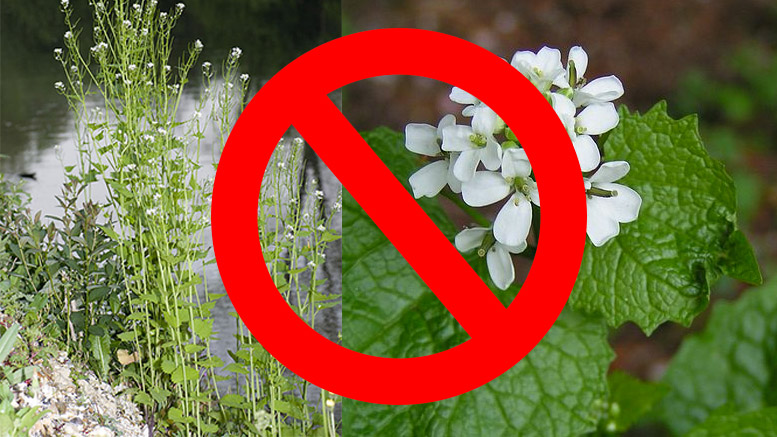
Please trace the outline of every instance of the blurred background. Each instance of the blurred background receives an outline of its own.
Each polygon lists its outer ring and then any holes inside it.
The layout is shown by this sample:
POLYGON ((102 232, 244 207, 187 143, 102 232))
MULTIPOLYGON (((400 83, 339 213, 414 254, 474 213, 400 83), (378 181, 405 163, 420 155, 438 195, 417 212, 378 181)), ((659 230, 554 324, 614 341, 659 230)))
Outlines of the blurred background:
MULTIPOLYGON (((372 1, 342 0, 344 33, 387 27, 410 27, 439 31, 469 40, 509 60, 516 50, 537 50, 544 45, 559 48, 564 56, 572 45, 583 45, 590 57, 587 78, 616 74, 623 82, 626 92, 619 102, 643 112, 661 100, 667 100, 671 114, 677 118, 698 112, 701 134, 711 154, 724 162, 729 173, 735 178, 739 201, 739 221, 754 247, 766 279, 777 273, 777 3, 773 0, 662 0, 640 1, 604 0, 572 0, 550 1, 466 0, 372 1)), ((444 113, 459 113, 462 107, 449 101, 450 86, 424 78, 401 76, 387 76, 363 81, 347 87, 344 96, 344 113, 362 131, 383 125, 402 131, 408 122, 436 123, 444 113)), ((703 326, 709 310, 689 328, 667 323, 647 339, 636 326, 626 325, 613 334, 613 345, 619 355, 613 366, 650 381, 658 378, 685 335, 703 326)), ((713 299, 735 299, 747 286, 725 278, 714 286, 713 299)))

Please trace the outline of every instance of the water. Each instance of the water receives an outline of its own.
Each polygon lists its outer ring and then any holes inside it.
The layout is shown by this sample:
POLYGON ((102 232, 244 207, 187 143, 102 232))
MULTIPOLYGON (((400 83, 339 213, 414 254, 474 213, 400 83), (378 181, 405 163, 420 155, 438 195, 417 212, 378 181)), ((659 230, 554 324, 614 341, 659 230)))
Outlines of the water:
MULTIPOLYGON (((0 156, 0 170, 8 180, 20 179, 21 174, 34 174, 34 179, 25 178, 24 190, 31 195, 30 207, 33 212, 42 211, 42 216, 62 214, 56 199, 65 180, 64 166, 77 164, 77 154, 72 116, 68 109, 66 99, 54 91, 53 82, 62 79, 61 67, 52 61, 51 55, 27 55, 11 63, 19 61, 10 68, 6 58, 3 62, 2 100, 0 116, 0 156)), ((235 311, 227 297, 218 300, 214 311, 214 330, 219 332, 219 340, 212 345, 212 351, 227 363, 232 362, 226 350, 234 345, 235 321, 228 313, 235 311)), ((304 155, 307 161, 304 180, 319 180, 319 189, 323 191, 325 209, 330 210, 339 193, 340 185, 335 177, 309 148, 304 155)), ((340 294, 341 289, 341 244, 337 241, 330 244, 326 252, 326 261, 319 271, 327 280, 320 292, 340 294)), ((341 310, 339 306, 320 312, 316 322, 316 330, 330 340, 337 341, 341 325, 341 310)), ((209 264, 204 270, 209 292, 219 293, 224 291, 216 264, 209 264)), ((199 97, 199 88, 195 85, 187 87, 181 102, 182 114, 189 114, 194 111, 194 105, 199 97)), ((213 173, 211 164, 215 145, 213 138, 207 138, 201 154, 203 158, 202 176, 207 177, 213 173)), ((105 195, 98 182, 91 193, 95 199, 105 195)), ((204 242, 209 248, 212 244, 209 229, 204 235, 204 242)), ((332 222, 336 230, 341 231, 341 221, 339 216, 332 222)), ((311 401, 318 404, 318 392, 314 390, 311 401)), ((333 97, 339 103, 339 94, 333 97)), ((96 101, 91 104, 95 106, 100 103, 96 101)))

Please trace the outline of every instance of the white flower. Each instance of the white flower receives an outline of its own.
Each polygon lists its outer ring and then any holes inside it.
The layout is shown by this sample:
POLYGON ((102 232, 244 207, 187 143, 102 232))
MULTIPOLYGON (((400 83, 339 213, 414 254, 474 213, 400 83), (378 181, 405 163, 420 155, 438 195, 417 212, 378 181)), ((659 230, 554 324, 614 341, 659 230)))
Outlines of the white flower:
POLYGON ((71 65, 70 68, 71 73, 76 74, 78 71, 78 67, 75 65, 71 65))
POLYGON ((131 27, 132 23, 128 20, 123 20, 123 22, 122 22, 125 27, 131 27))
POLYGON ((176 4, 176 8, 178 12, 180 12, 184 10, 185 6, 185 4, 180 2, 176 4))
POLYGON ((325 226, 323 225, 319 225, 316 229, 320 232, 325 232, 327 230, 325 226))
POLYGON ((73 33, 70 31, 66 31, 64 35, 65 40, 66 39, 69 39, 73 37, 73 33))
POLYGON ((130 64, 128 67, 129 71, 133 71, 136 70, 137 66, 134 64, 130 64))
POLYGON ((543 47, 536 53, 529 51, 520 51, 515 53, 511 61, 511 65, 524 75, 528 79, 542 92, 548 91, 550 87, 564 71, 561 61, 561 55, 559 49, 552 49, 548 47, 543 47))
POLYGON ((212 65, 211 62, 207 62, 207 61, 202 64, 202 68, 206 70, 210 69, 212 65))
POLYGON ((242 50, 238 47, 232 47, 231 51, 229 56, 230 60, 235 61, 240 58, 242 54, 242 50))
POLYGON ((166 65, 163 67, 165 72, 169 72, 171 71, 171 67, 170 65, 166 65))
POLYGON ((594 103, 601 103, 610 102, 621 97, 624 92, 623 86, 621 82, 616 76, 612 75, 595 79, 590 82, 586 83, 584 77, 588 64, 588 56, 584 49, 578 46, 575 46, 570 49, 568 57, 566 73, 558 77, 554 84, 558 86, 563 90, 571 90, 571 95, 566 91, 566 95, 571 98, 574 103, 577 107, 584 106, 594 103))
POLYGON ((494 223, 494 237, 501 243, 508 246, 515 247, 522 245, 525 241, 531 227, 533 214, 531 204, 541 205, 536 184, 533 179, 521 173, 503 175, 495 172, 478 171, 472 179, 462 185, 462 193, 464 201, 470 206, 479 207, 490 205, 512 195, 503 206, 497 216, 494 223))
POLYGON ((140 32, 141 36, 147 36, 149 31, 148 30, 147 28, 142 28, 140 32))
POLYGON ((62 58, 63 53, 63 49, 61 48, 55 48, 53 51, 55 59, 57 60, 61 60, 62 58))
POLYGON ((471 180, 481 161, 488 170, 497 170, 501 164, 502 150, 493 135, 498 119, 495 113, 485 106, 477 107, 472 122, 472 126, 460 125, 447 126, 443 128, 442 150, 450 152, 462 152, 453 166, 453 172, 456 178, 463 182, 471 180), (476 112, 483 110, 482 115, 476 112))
POLYGON ((59 81, 58 81, 56 82, 55 82, 54 86, 57 91, 64 92, 65 90, 65 86, 63 82, 59 81))
POLYGON ((467 252, 477 248, 479 257, 485 256, 489 273, 494 283, 502 290, 507 289, 515 279, 515 273, 511 255, 523 252, 526 248, 525 242, 517 246, 508 246, 503 244, 498 241, 494 241, 489 228, 477 227, 463 230, 455 236, 455 246, 461 252, 467 252))
POLYGON ((322 200, 324 196, 324 195, 323 191, 317 190, 314 193, 316 198, 320 200, 322 200))
POLYGON ((312 269, 315 269, 317 265, 314 261, 309 261, 311 262, 308 262, 307 266, 312 269))
POLYGON ((140 12, 141 9, 141 5, 137 3, 135 3, 132 5, 133 9, 137 12, 140 12))
POLYGON ((163 21, 164 20, 166 19, 168 14, 165 12, 160 12, 160 17, 163 21))
POLYGON ((589 105, 577 115, 574 103, 570 99, 560 94, 553 93, 551 97, 553 107, 566 129, 573 143, 582 171, 586 172, 594 169, 599 165, 601 156, 598 147, 590 135, 599 135, 613 129, 619 122, 619 117, 613 103, 594 103, 589 105))
POLYGON ((200 39, 196 39, 194 43, 194 49, 197 51, 201 51, 204 47, 204 46, 200 39))
POLYGON ((293 140, 294 145, 298 146, 302 146, 304 143, 304 139, 300 137, 295 137, 293 140))
POLYGON ((202 116, 201 112, 197 111, 196 110, 193 114, 193 118, 196 119, 198 119, 202 117, 202 116))
POLYGON ((148 62, 146 65, 146 67, 150 69, 154 67, 154 64, 152 62, 148 62))
POLYGON ((244 73, 245 74, 241 74, 240 77, 241 81, 245 82, 249 80, 250 76, 249 75, 244 73))
POLYGON ((611 239, 619 234, 620 228, 619 223, 628 223, 634 221, 638 216, 642 201, 640 195, 630 188, 623 185, 613 183, 626 175, 631 167, 624 161, 614 161, 605 163, 589 178, 585 180, 587 216, 587 234, 593 244, 598 247, 603 245, 611 239))
POLYGON ((449 96, 450 100, 460 104, 467 105, 462 111, 462 115, 466 117, 470 117, 474 115, 475 108, 481 104, 480 100, 475 97, 471 94, 458 87, 453 87, 449 96))
MULTIPOLYGON (((448 184, 453 191, 457 193, 461 192, 461 182, 453 176, 453 169, 460 153, 452 153, 444 159, 429 163, 411 176, 409 181, 416 198, 425 197, 434 197, 448 184)), ((412 123, 407 125, 405 131, 405 147, 414 153, 434 157, 443 155, 440 145, 442 138, 442 132, 444 128, 455 125, 455 116, 448 114, 439 121, 437 128, 428 124, 412 123)))
POLYGON ((69 5, 69 0, 61 0, 61 5, 63 8, 67 8, 69 5))

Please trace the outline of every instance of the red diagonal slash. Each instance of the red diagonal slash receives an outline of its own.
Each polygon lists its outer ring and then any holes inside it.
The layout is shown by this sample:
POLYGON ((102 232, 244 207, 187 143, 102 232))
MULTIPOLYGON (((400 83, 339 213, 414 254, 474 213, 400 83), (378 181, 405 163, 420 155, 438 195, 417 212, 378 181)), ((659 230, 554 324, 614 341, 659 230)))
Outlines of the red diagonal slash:
POLYGON ((306 102, 307 111, 295 115, 295 127, 308 142, 370 217, 468 333, 473 338, 483 335, 492 335, 496 327, 491 325, 503 321, 507 313, 506 309, 453 246, 366 143, 329 98, 323 95, 306 102), (317 147, 318 144, 329 144, 336 137, 339 147, 317 147), (456 286, 451 288, 451 272, 456 272, 456 286), (354 168, 370 169, 368 172, 353 172, 354 168))
POLYGON ((560 313, 576 280, 585 241, 585 201, 582 177, 569 137, 547 101, 525 78, 502 59, 466 41, 435 32, 406 29, 386 29, 347 36, 321 46, 299 58, 275 76, 257 93, 233 129, 219 164, 214 190, 212 216, 214 248, 223 282, 238 313, 259 342, 289 369, 315 384, 347 397, 375 403, 407 404, 437 401, 472 390, 502 374, 526 355, 544 336, 560 313), (419 75, 443 81, 470 91, 496 111, 516 133, 530 157, 543 201, 542 236, 529 277, 509 308, 505 309, 325 95, 360 79, 389 74, 419 75), (264 265, 257 229, 257 209, 263 173, 278 140, 291 124, 295 126, 471 337, 467 342, 446 351, 423 357, 398 359, 369 356, 342 347, 317 334, 296 315, 281 297, 264 265), (467 60, 454 68, 447 67, 453 58, 467 60))

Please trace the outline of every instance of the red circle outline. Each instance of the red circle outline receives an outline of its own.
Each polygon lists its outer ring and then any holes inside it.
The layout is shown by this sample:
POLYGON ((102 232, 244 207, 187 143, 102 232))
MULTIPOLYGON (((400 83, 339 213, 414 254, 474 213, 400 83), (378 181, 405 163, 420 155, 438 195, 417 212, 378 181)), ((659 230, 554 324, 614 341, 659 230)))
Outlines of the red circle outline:
POLYGON ((555 112, 537 89, 507 62, 473 43, 440 33, 414 29, 380 29, 346 36, 319 46, 289 64, 262 87, 243 112, 230 135, 220 161, 214 187, 212 207, 213 244, 220 273, 232 303, 253 335, 273 356, 299 376, 334 393, 362 401, 387 404, 419 404, 456 396, 481 386, 507 371, 533 349, 555 322, 568 299, 580 268, 585 242, 586 213, 583 180, 571 142, 555 112), (543 202, 541 222, 544 231, 529 275, 511 306, 505 308, 355 131, 326 96, 334 90, 363 79, 385 75, 413 75, 435 79, 465 89, 489 105, 513 129, 531 160, 543 202), (449 350, 427 356, 397 359, 365 355, 335 344, 311 329, 284 301, 265 266, 258 237, 257 210, 262 176, 277 142, 292 123, 470 335, 471 339, 449 350))

